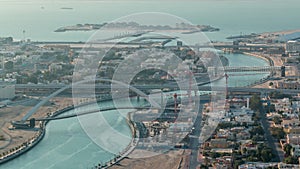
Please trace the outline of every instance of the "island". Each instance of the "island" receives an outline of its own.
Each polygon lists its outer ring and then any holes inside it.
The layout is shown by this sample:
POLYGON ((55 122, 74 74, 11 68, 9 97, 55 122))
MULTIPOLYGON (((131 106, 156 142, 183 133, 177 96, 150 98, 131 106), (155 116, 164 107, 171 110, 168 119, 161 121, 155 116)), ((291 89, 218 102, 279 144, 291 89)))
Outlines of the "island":
POLYGON ((175 26, 165 25, 143 25, 136 22, 116 22, 108 23, 104 22, 106 23, 96 24, 88 24, 90 23, 82 24, 78 24, 70 26, 64 26, 57 29, 53 32, 57 32, 78 31, 88 31, 97 30, 101 28, 112 29, 125 29, 134 30, 139 29, 151 31, 157 30, 170 31, 178 31, 185 34, 189 34, 199 32, 212 32, 221 30, 210 25, 193 25, 185 23, 178 23, 177 22, 175 26))

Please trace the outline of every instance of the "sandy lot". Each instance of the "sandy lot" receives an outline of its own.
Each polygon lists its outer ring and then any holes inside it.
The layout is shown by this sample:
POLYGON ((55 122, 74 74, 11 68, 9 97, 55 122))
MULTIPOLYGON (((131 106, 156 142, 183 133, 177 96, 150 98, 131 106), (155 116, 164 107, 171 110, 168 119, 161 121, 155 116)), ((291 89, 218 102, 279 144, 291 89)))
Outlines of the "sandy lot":
MULTIPOLYGON (((11 126, 10 122, 19 120, 32 108, 32 104, 31 106, 27 106, 22 104, 23 105, 17 105, 5 107, 0 109, 0 135, 3 135, 5 138, 5 140, 0 140, 0 154, 9 150, 29 140, 34 137, 34 136, 37 132, 37 129, 15 130, 9 130, 10 125, 11 126)), ((47 116, 47 113, 54 112, 58 110, 68 106, 72 104, 72 98, 66 98, 56 97, 58 98, 54 98, 50 101, 54 104, 47 104, 47 106, 43 106, 31 117, 38 118, 47 116)))
POLYGON ((149 168, 156 169, 176 169, 180 168, 183 169, 188 168, 190 150, 184 150, 180 149, 182 150, 174 150, 167 152, 167 153, 154 156, 147 158, 127 158, 123 159, 120 163, 109 168, 112 169, 145 169, 149 168))

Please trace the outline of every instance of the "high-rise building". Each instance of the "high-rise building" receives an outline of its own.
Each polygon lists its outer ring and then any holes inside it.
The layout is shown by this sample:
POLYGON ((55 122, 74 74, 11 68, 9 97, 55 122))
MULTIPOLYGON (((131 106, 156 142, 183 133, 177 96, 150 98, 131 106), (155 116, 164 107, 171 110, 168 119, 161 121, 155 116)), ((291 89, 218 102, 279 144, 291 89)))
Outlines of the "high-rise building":
POLYGON ((286 44, 286 53, 293 53, 300 52, 300 42, 296 41, 288 41, 286 44))

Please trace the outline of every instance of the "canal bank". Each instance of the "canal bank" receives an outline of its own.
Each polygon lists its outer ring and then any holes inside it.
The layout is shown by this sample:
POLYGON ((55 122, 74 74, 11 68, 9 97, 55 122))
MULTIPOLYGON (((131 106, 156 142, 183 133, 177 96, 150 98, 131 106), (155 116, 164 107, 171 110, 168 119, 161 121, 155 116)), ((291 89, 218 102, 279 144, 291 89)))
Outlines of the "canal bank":
POLYGON ((255 57, 260 58, 264 60, 269 63, 269 66, 274 66, 274 64, 273 60, 269 57, 265 56, 261 54, 257 54, 248 52, 242 52, 242 54, 243 54, 255 57))
MULTIPOLYGON (((80 148, 92 144, 90 140, 82 130, 77 118, 54 121, 47 125, 45 135, 36 148, 35 148, 16 159, 8 163, 4 164, 4 167, 8 169, 21 168, 36 168, 41 165, 45 167, 53 166, 52 168, 69 168, 73 166, 73 168, 84 168, 97 166, 101 158, 101 164, 105 164, 115 158, 115 155, 102 150, 96 145, 80 150, 80 154, 76 151, 72 152, 74 146, 80 148), (85 137, 86 141, 82 141, 83 137, 85 137), (100 151, 102 153, 96 153, 100 151)), ((228 56, 230 66, 249 66, 253 65, 260 66, 265 66, 269 64, 266 61, 252 56, 244 55, 234 54, 228 56)), ((127 133, 127 131, 122 130, 122 128, 127 128, 132 141, 132 130, 130 128, 126 119, 122 123, 118 123, 117 120, 111 120, 115 125, 114 127, 118 129, 121 133, 127 133)), ((229 78, 230 85, 234 84, 236 81, 238 86, 246 86, 242 83, 244 78, 249 79, 248 77, 242 76, 234 76, 229 78)), ((120 152, 124 152, 131 143, 129 140, 121 149, 120 152)), ((250 78, 251 82, 261 78, 264 76, 258 75, 250 78)), ((112 104, 108 101, 103 103, 105 105, 112 104)), ((115 113, 107 112, 108 116, 112 115, 115 113)), ((223 80, 219 80, 224 86, 224 77, 223 80)), ((64 112, 68 114, 68 111, 64 112)), ((219 82, 217 81, 213 83, 219 82)))
MULTIPOLYGON (((14 159, 20 156, 28 151, 34 147, 44 138, 46 131, 45 127, 49 120, 41 122, 40 121, 39 129, 35 136, 29 141, 28 142, 24 142, 20 148, 16 148, 16 150, 5 156, 1 158, 0 159, 0 164, 2 164, 14 159)), ((69 106, 69 107, 64 108, 53 113, 54 114, 50 117, 54 117, 59 115, 74 108, 73 106, 69 106)))
POLYGON ((132 136, 132 137, 131 141, 126 148, 112 159, 104 164, 103 166, 102 163, 99 163, 93 167, 96 169, 105 169, 109 168, 114 165, 117 164, 129 155, 134 150, 137 145, 139 140, 137 136, 138 134, 139 136, 139 131, 136 126, 134 121, 132 120, 133 118, 134 112, 130 112, 127 114, 126 121, 131 130, 132 136))
MULTIPOLYGON (((12 153, 8 156, 2 159, 0 159, 0 164, 2 164, 9 161, 14 159, 27 152, 37 145, 44 137, 46 132, 46 130, 45 128, 47 124, 50 120, 48 120, 40 122, 38 131, 35 136, 34 138, 33 138, 29 141, 24 143, 22 147, 14 152, 12 153)), ((75 108, 73 107, 75 106, 69 106, 55 112, 50 116, 47 117, 55 117, 59 115, 65 113, 63 112, 69 111, 75 108)))

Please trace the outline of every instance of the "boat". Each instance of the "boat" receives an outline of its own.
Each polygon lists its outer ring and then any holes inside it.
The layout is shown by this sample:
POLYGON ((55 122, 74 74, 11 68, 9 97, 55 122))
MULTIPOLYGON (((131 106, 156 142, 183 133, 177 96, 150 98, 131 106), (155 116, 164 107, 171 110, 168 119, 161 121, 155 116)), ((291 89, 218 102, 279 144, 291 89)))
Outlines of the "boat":
POLYGON ((61 7, 60 9, 68 10, 72 10, 74 8, 68 7, 61 7))

